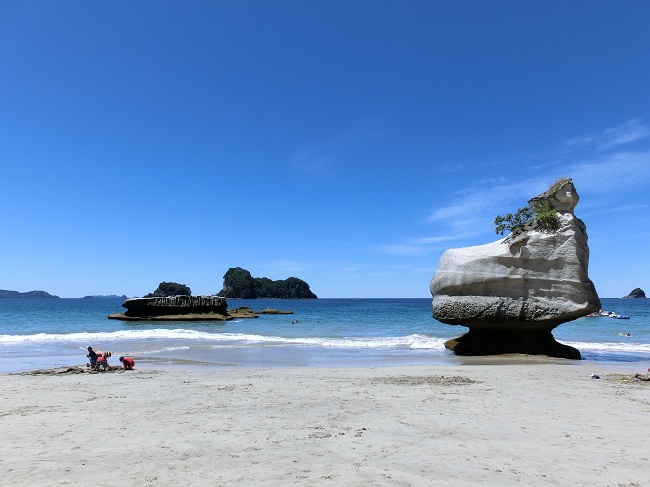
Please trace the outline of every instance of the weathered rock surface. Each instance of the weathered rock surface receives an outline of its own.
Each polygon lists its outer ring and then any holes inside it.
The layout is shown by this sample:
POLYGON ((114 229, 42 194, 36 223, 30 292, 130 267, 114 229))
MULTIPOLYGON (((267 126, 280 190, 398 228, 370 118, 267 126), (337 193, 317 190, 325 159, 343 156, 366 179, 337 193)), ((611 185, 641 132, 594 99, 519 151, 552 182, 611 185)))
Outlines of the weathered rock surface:
POLYGON ((227 302, 225 298, 216 296, 175 296, 173 297, 156 297, 127 299, 122 305, 128 310, 123 313, 111 314, 107 318, 128 321, 196 321, 200 320, 211 321, 226 321, 238 318, 258 318, 259 314, 292 314, 292 311, 283 311, 267 308, 261 311, 254 311, 250 307, 244 306, 232 309, 227 309, 227 302))
POLYGON ((172 297, 129 298, 121 305, 128 310, 122 314, 109 315, 109 318, 126 320, 133 319, 163 319, 170 320, 177 319, 181 320, 196 319, 221 319, 227 315, 227 302, 225 298, 214 296, 176 296, 172 297))
POLYGON ((593 284, 588 277, 589 252, 585 224, 572 213, 579 199, 571 180, 567 179, 557 184, 549 191, 530 200, 531 207, 547 201, 556 210, 560 225, 557 230, 540 230, 530 225, 498 241, 480 246, 447 250, 441 258, 430 287, 433 298, 433 317, 444 324, 469 326, 469 333, 450 341, 445 345, 459 355, 488 355, 514 353, 537 354, 576 359, 581 358, 578 350, 556 342, 550 331, 558 325, 600 309, 600 302, 593 284))

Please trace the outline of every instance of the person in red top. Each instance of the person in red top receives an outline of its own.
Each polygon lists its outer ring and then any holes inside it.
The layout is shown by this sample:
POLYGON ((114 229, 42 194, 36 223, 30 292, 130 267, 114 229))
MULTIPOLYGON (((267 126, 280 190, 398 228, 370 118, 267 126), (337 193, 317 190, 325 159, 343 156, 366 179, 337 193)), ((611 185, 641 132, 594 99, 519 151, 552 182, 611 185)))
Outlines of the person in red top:
POLYGON ((106 370, 108 369, 108 365, 107 360, 105 356, 98 356, 95 365, 94 369, 97 370, 106 370))
POLYGON ((134 361, 132 358, 128 357, 119 357, 119 361, 123 364, 124 370, 132 370, 134 366, 134 361))

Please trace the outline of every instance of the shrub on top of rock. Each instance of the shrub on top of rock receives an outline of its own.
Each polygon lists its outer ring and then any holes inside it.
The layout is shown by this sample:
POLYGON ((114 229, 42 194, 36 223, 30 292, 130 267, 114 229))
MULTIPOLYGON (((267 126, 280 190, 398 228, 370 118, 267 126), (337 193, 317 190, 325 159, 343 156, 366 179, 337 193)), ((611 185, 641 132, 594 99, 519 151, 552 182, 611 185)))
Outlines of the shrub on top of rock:
POLYGON ((497 216, 494 221, 496 233, 502 235, 507 231, 514 233, 520 233, 528 229, 533 229, 548 232, 557 231, 562 224, 557 212, 572 212, 578 201, 578 197, 572 182, 571 178, 562 178, 557 181, 545 192, 529 200, 528 206, 519 209, 513 214, 509 213, 504 216, 497 216))
POLYGON ((187 296, 191 296, 191 291, 189 287, 185 285, 172 282, 161 282, 156 290, 152 293, 150 293, 145 296, 146 298, 155 297, 187 296))

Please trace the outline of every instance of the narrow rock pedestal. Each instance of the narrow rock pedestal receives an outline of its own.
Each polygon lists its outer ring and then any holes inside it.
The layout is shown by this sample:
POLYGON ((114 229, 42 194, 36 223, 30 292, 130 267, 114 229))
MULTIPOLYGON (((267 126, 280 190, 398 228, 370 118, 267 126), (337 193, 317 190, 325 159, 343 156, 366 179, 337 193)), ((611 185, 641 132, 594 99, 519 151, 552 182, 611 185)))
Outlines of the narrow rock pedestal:
POLYGON ((580 360, 581 356, 579 349, 557 342, 553 336, 550 328, 529 328, 520 329, 498 326, 492 327, 484 326, 471 328, 466 334, 449 340, 445 343, 445 347, 460 356, 476 356, 514 354, 545 355, 552 357, 580 360))

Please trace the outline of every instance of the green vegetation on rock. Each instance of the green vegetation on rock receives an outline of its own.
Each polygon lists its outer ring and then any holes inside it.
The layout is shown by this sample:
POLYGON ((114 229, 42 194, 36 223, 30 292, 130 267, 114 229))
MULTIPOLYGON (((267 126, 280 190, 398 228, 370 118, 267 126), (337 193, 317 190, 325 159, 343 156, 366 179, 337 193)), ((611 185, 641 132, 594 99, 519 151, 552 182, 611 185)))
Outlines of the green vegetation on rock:
POLYGON ((524 230, 526 226, 544 231, 553 231, 558 229, 560 225, 560 221, 554 208, 548 203, 542 203, 532 208, 528 206, 518 209, 515 214, 508 213, 504 216, 497 216, 494 221, 496 233, 502 235, 507 231, 524 230))
POLYGON ((526 207, 520 208, 513 214, 509 213, 504 216, 499 215, 495 219, 494 223, 496 227, 495 231, 498 234, 503 235, 505 231, 511 231, 518 227, 522 227, 533 219, 533 212, 527 205, 526 207))
POLYGON ((239 267, 235 268, 230 268, 223 277, 224 279, 223 289, 217 295, 228 298, 254 299, 263 298, 292 299, 317 299, 317 296, 311 291, 309 286, 306 282, 294 277, 291 277, 285 280, 273 280, 266 278, 255 278, 251 276, 250 272, 244 269, 239 267))
POLYGON ((189 287, 185 285, 172 282, 161 282, 156 290, 152 293, 148 294, 143 297, 159 297, 182 296, 191 296, 191 291, 189 287))

